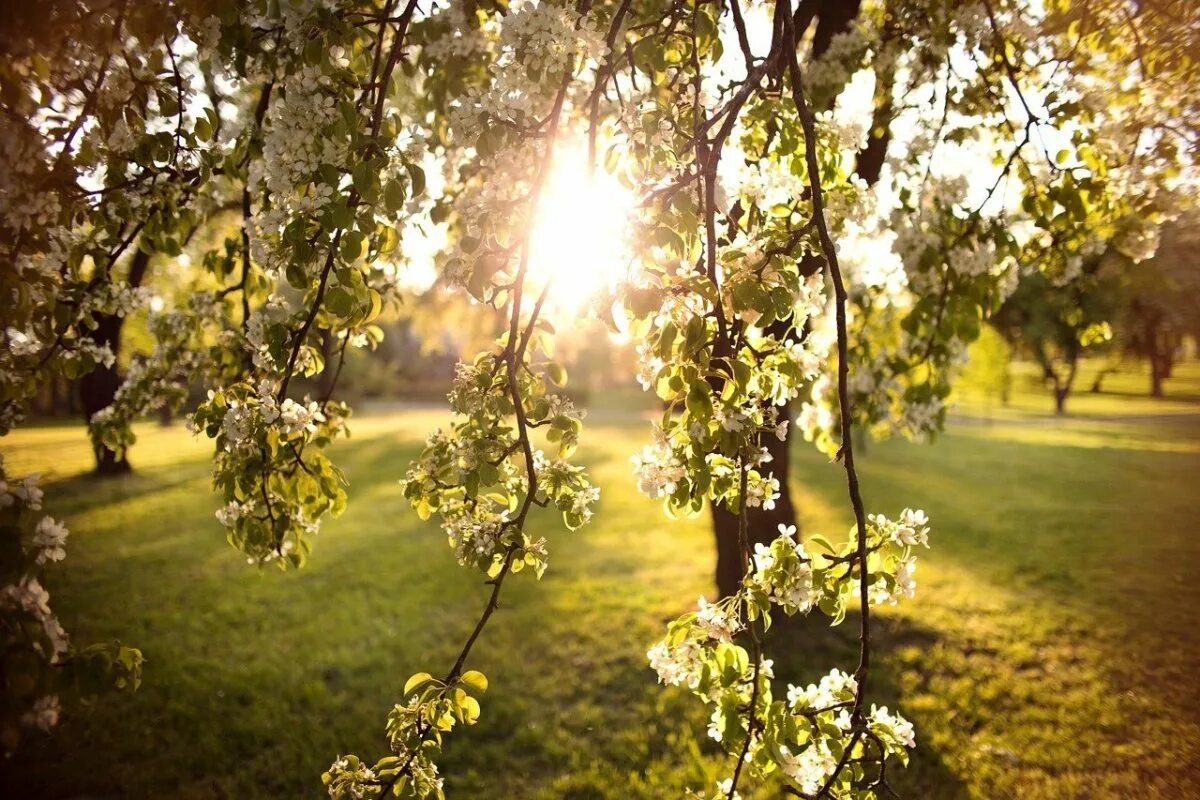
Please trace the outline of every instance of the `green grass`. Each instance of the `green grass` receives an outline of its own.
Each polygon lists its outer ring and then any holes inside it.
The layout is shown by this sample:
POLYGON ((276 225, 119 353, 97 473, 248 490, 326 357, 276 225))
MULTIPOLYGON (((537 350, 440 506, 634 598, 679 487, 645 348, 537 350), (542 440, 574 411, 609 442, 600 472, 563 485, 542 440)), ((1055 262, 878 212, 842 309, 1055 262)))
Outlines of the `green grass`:
MULTIPOLYGON (((1200 793, 1200 644, 1195 489, 1200 459, 1200 420, 1177 410, 1199 411, 1181 378, 1176 399, 1155 402, 1103 395, 1080 415, 1060 421, 1024 411, 1040 399, 1025 386, 995 421, 959 420, 935 444, 872 443, 859 459, 869 509, 893 513, 906 505, 926 507, 934 522, 934 548, 920 565, 918 599, 881 613, 873 694, 915 720, 920 748, 896 784, 906 798, 1193 797, 1200 793)), ((144 427, 133 457, 138 473, 99 485, 83 475, 90 455, 77 427, 32 427, 3 442, 11 471, 38 470, 47 475, 51 512, 66 517, 73 530, 68 560, 47 578, 54 605, 79 643, 114 636, 141 647, 147 658, 145 684, 132 698, 106 698, 0 767, 0 795, 7 797, 320 797, 319 774, 337 753, 381 754, 383 719, 409 673, 446 669, 483 605, 487 586, 455 564, 440 532, 408 511, 396 482, 439 413, 410 411, 365 416, 336 455, 350 477, 351 506, 344 517, 326 526, 309 567, 297 573, 256 572, 223 542, 208 485, 208 445, 175 428, 144 427)), ((552 530, 551 568, 540 583, 522 574, 512 582, 471 663, 491 678, 480 725, 454 734, 441 761, 452 798, 673 798, 707 784, 720 762, 703 738, 705 714, 689 696, 657 687, 643 654, 670 619, 710 589, 713 549, 704 519, 671 522, 633 490, 627 458, 647 434, 644 421, 600 410, 589 421, 582 450, 604 491, 597 523, 573 534, 552 530)), ((851 667, 856 656, 856 619, 834 629, 808 624, 773 631, 768 644, 782 679, 808 682, 835 665, 851 667)), ((843 532, 850 523, 841 470, 807 447, 798 447, 795 486, 806 532, 843 532)))

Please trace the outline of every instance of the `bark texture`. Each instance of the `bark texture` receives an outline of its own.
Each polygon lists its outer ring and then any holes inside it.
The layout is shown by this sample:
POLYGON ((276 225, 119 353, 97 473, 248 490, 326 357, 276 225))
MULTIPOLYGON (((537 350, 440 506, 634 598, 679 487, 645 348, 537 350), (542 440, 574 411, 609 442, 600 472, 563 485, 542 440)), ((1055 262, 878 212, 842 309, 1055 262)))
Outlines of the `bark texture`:
MULTIPOLYGON (((122 382, 116 361, 110 368, 102 364, 79 380, 79 396, 85 423, 89 423, 94 414, 111 405, 122 382)), ((119 356, 124 318, 113 314, 103 314, 96 317, 96 327, 90 334, 91 341, 100 346, 107 346, 115 356, 119 356)), ((115 451, 93 439, 93 449, 96 461, 95 474, 99 476, 111 476, 129 473, 132 469, 125 450, 115 451)), ((141 285, 149 265, 150 255, 140 249, 135 252, 130 264, 128 284, 135 288, 141 285)))
MULTIPOLYGON (((749 544, 768 543, 777 536, 779 525, 798 526, 796 506, 790 492, 791 457, 788 444, 769 434, 760 439, 760 446, 765 447, 772 458, 768 468, 780 484, 780 493, 772 509, 747 509, 747 529, 749 544)), ((815 19, 816 25, 812 39, 811 58, 820 57, 828 48, 833 37, 849 29, 860 10, 860 0, 802 0, 792 20, 798 45, 815 19)), ((855 172, 870 186, 878 181, 890 139, 890 125, 894 115, 892 96, 893 75, 881 76, 877 86, 871 131, 866 146, 858 156, 855 172)), ((738 590, 746 566, 741 563, 738 539, 738 516, 721 507, 709 506, 717 548, 716 584, 721 597, 729 596, 738 590)), ((808 255, 801 264, 802 274, 810 274, 825 267, 823 259, 808 255)), ((780 409, 780 420, 792 420, 793 404, 789 403, 780 409)))

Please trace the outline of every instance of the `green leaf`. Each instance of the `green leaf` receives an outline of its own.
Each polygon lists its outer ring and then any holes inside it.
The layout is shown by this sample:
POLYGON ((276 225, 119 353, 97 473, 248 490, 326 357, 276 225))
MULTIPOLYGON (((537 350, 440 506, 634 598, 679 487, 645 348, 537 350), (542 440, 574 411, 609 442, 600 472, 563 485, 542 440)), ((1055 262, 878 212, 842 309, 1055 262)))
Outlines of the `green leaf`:
POLYGON ((385 185, 383 195, 385 207, 388 213, 394 213, 400 210, 404 204, 406 199, 406 192, 402 181, 398 180, 392 180, 385 185))
POLYGON ((690 388, 686 398, 686 405, 689 412, 694 417, 702 421, 706 421, 712 417, 713 410, 710 387, 703 381, 696 381, 690 388))
POLYGON ((345 203, 344 199, 340 199, 330 207, 330 218, 334 228, 348 228, 353 224, 354 218, 354 211, 345 203))
POLYGON ((476 670, 469 670, 460 677, 460 682, 469 686, 480 692, 485 692, 489 685, 488 680, 484 674, 476 670))
POLYGON ((379 255, 385 255, 395 250, 399 243, 399 234, 395 228, 389 225, 381 225, 379 229, 379 255))
POLYGON ((413 196, 418 196, 424 193, 426 185, 426 181, 424 171, 418 166, 414 164, 408 164, 407 169, 412 181, 412 192, 413 196))
POLYGON ((459 704, 462 711, 462 718, 466 724, 474 724, 479 718, 481 711, 479 702, 473 697, 468 696, 459 704))
POLYGON ((403 694, 407 695, 419 687, 433 680, 433 676, 427 672, 420 672, 411 676, 407 681, 403 690, 403 694))
POLYGON ((344 288, 339 286, 331 289, 326 293, 324 305, 331 312, 340 317, 347 317, 353 313, 354 307, 354 297, 344 288))
POLYGON ((823 548, 832 554, 837 551, 830 541, 822 535, 813 535, 807 539, 805 543, 809 545, 815 545, 823 548))
POLYGON ((365 252, 366 238, 362 233, 356 230, 349 230, 342 236, 339 248, 343 260, 350 262, 356 261, 365 252))

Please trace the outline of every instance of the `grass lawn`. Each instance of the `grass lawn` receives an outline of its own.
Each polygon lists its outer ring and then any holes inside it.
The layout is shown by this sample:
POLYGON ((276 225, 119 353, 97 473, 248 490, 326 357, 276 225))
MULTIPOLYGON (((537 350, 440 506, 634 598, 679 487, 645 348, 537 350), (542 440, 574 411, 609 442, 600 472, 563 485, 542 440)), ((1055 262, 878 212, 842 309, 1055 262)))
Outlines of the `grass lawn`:
MULTIPOLYGON (((926 508, 934 522, 933 549, 920 565, 917 600, 882 612, 875 649, 878 702, 898 707, 918 725, 918 751, 896 783, 905 798, 1200 797, 1200 586, 1196 488, 1200 471, 1200 368, 1187 363, 1162 402, 1116 394, 1078 397, 1067 420, 1050 417, 1051 401, 1020 378, 1012 407, 983 413, 979 398, 961 398, 962 418, 931 446, 891 441, 866 447, 861 466, 867 508, 893 514, 906 505, 926 508)), ((81 428, 29 427, 2 442, 11 472, 41 471, 49 482, 47 509, 72 527, 68 560, 47 579, 55 608, 79 643, 113 636, 142 648, 147 658, 145 684, 133 697, 104 699, 0 767, 0 796, 17 798, 60 797, 291 798, 322 796, 319 774, 338 753, 381 755, 385 714, 412 671, 444 672, 486 600, 480 577, 456 566, 440 532, 407 509, 396 482, 440 412, 408 411, 363 416, 336 456, 350 477, 351 508, 324 529, 309 568, 288 574, 250 569, 223 540, 208 483, 208 445, 175 428, 145 426, 132 456, 138 473, 99 485, 83 474, 91 465, 81 428)), ((686 786, 707 788, 720 763, 704 737, 705 716, 697 701, 657 686, 643 654, 672 618, 710 588, 714 551, 704 519, 670 522, 633 488, 628 458, 646 435, 645 422, 598 408, 581 448, 604 491, 597 522, 579 532, 551 534, 551 568, 540 583, 523 574, 513 580, 471 663, 492 679, 479 726, 452 734, 441 762, 451 798, 678 798, 686 786)), ((768 644, 781 679, 809 682, 835 665, 853 668, 857 625, 852 618, 837 630, 807 624, 773 631, 768 644)), ((795 486, 806 532, 843 533, 851 522, 839 468, 798 444, 795 486)), ((1134 376, 1116 376, 1119 392, 1141 389, 1134 376)))

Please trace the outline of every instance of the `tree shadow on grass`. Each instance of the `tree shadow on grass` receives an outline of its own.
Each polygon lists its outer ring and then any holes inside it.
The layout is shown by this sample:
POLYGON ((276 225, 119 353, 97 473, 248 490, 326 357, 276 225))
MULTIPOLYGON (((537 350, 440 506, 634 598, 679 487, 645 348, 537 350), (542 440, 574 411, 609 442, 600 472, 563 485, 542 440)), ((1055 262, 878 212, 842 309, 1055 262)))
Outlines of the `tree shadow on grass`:
MULTIPOLYGON (((903 798, 963 798, 967 793, 966 786, 948 765, 943 753, 933 746, 920 723, 906 707, 914 701, 902 688, 896 674, 878 657, 880 653, 893 653, 905 648, 931 649, 943 638, 942 633, 904 618, 874 615, 872 619, 871 648, 876 655, 868 674, 866 707, 873 705, 885 706, 914 722, 917 745, 907 769, 893 762, 888 772, 889 783, 903 798)), ((853 674, 859 660, 859 633, 861 615, 849 613, 842 624, 831 628, 827 617, 814 612, 810 617, 780 618, 763 639, 765 656, 774 660, 776 696, 785 696, 787 684, 806 685, 817 682, 833 668, 853 674)))
MULTIPOLYGON (((927 557, 930 590, 898 615, 936 623, 941 641, 914 645, 881 639, 875 650, 885 668, 895 665, 892 679, 921 697, 918 716, 938 723, 934 737, 971 788, 1005 796, 1038 796, 1087 789, 1089 796, 1128 796, 1138 786, 1149 796, 1187 779, 1193 745, 1200 695, 1193 675, 1200 642, 1190 616, 1200 598, 1195 581, 1200 542, 1194 535, 1194 500, 1183 478, 1200 468, 1198 455, 1127 447, 1082 447, 1052 439, 1021 441, 973 437, 951 431, 934 446, 888 442, 869 449, 859 463, 871 510, 891 514, 906 506, 925 508, 933 523, 933 548, 927 557), (1139 775, 1123 774, 1109 766, 1115 762, 1136 766, 1139 775)), ((842 475, 801 454, 797 473, 814 500, 834 509, 833 530, 846 518, 842 475)), ((1147 438, 1188 435, 1188 429, 1146 427, 1147 438)), ((920 734, 912 776, 921 775, 924 743, 920 734)))
POLYGON ((211 458, 204 456, 178 462, 169 466, 160 466, 137 469, 130 473, 114 476, 99 476, 91 472, 84 472, 46 481, 47 498, 51 501, 57 514, 72 514, 94 510, 135 498, 166 491, 200 480, 209 474, 211 458))
MULTIPOLYGON (((98 476, 91 472, 77 473, 45 482, 47 494, 56 514, 65 515, 94 511, 135 499, 140 499, 194 484, 200 492, 209 489, 212 471, 212 457, 209 452, 163 466, 136 467, 132 473, 116 476, 98 476)), ((381 484, 399 481, 418 451, 418 445, 387 435, 339 442, 331 450, 330 454, 335 464, 343 467, 348 479, 347 488, 353 503, 355 491, 365 491, 381 484)))
MULTIPOLYGON (((905 506, 925 508, 934 526, 931 562, 951 562, 990 584, 1018 590, 1023 598, 1094 613, 1098 608, 1127 623, 1132 631, 1162 626, 1162 612, 1181 593, 1193 603, 1200 601, 1195 565, 1200 557, 1200 539, 1194 536, 1194 497, 1185 487, 1187 477, 1200 469, 1200 454, 1082 447, 1065 444, 983 439, 949 433, 933 446, 895 442, 882 443, 862 457, 859 471, 869 491, 870 510, 893 514, 905 506), (1175 597, 1144 590, 1145 578, 1163 579, 1173 581, 1175 597)), ((845 493, 839 472, 798 451, 799 481, 829 507, 838 508, 845 493)))
MULTIPOLYGON (((645 642, 654 640, 642 617, 612 608, 581 631, 554 619, 519 642, 529 653, 530 665, 488 673, 504 683, 518 683, 522 691, 489 697, 489 714, 466 739, 450 743, 446 764, 455 793, 461 796, 484 796, 502 787, 506 795, 544 798, 656 798, 680 795, 685 788, 704 789, 729 771, 729 758, 704 734, 710 709, 686 691, 659 686, 644 657, 645 642), (539 779, 526 784, 512 774, 496 774, 495 763, 539 779)), ((831 629, 822 618, 781 621, 767 634, 765 656, 774 660, 777 696, 785 696, 787 683, 814 683, 835 666, 852 672, 857 662, 857 617, 852 615, 841 627, 831 629)), ((892 763, 889 782, 903 798, 965 798, 967 789, 917 721, 918 746, 907 769, 892 763)), ((931 647, 940 639, 934 631, 899 620, 887 619, 876 622, 874 639, 876 648, 931 647)), ((913 703, 885 664, 872 668, 868 703, 890 706, 913 720, 905 705, 913 703)), ((747 780, 741 794, 754 800, 776 796, 780 786, 770 781, 759 787, 747 780)))
MULTIPOLYGON (((1169 384, 1165 395, 1157 398, 1150 396, 1144 391, 1140 391, 1116 389, 1104 389, 1098 392, 1093 392, 1090 394, 1108 397, 1131 398, 1153 402, 1168 402, 1195 403, 1198 407, 1196 412, 1200 413, 1200 394, 1184 391, 1171 391, 1169 384)), ((1147 376, 1147 384, 1150 382, 1147 376)))

